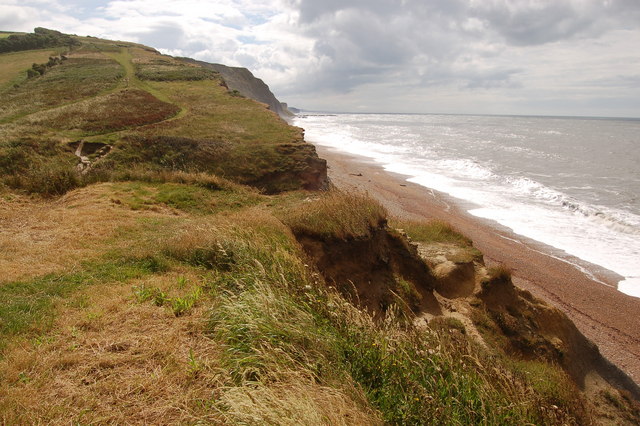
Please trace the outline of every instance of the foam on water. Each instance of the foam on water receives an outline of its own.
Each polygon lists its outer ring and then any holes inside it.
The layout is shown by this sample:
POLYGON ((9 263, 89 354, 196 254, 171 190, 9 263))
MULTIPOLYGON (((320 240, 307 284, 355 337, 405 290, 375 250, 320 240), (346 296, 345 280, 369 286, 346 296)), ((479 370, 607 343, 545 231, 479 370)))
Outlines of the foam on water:
POLYGON ((386 170, 410 176, 409 181, 443 192, 473 204, 469 214, 495 221, 519 234, 547 244, 576 257, 613 271, 625 277, 617 286, 621 292, 640 298, 640 215, 617 206, 603 205, 577 198, 575 194, 593 194, 594 199, 614 190, 584 184, 580 168, 549 170, 545 168, 550 162, 563 163, 562 152, 553 152, 544 146, 538 146, 536 137, 567 138, 567 130, 544 129, 545 122, 510 121, 505 119, 499 123, 503 126, 513 123, 513 129, 501 128, 502 133, 496 133, 496 123, 484 124, 482 117, 472 119, 466 116, 448 116, 445 125, 439 116, 336 115, 332 116, 304 116, 296 119, 296 125, 305 128, 307 140, 349 153, 366 156, 382 164, 386 170), (573 183, 553 188, 538 179, 573 183), (522 169, 510 168, 510 162, 525 157, 522 169))

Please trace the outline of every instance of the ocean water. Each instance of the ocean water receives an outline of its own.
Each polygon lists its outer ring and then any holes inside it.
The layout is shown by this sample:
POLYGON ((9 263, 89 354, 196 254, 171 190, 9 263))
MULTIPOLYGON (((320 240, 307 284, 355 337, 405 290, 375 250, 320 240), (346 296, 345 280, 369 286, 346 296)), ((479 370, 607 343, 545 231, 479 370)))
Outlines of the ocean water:
POLYGON ((366 114, 306 114, 295 117, 294 124, 305 129, 306 140, 350 153, 366 156, 380 163, 387 170, 408 175, 408 180, 466 201, 471 215, 494 220, 519 234, 541 242, 581 259, 613 271, 626 278, 617 284, 620 291, 640 298, 640 119, 606 119, 502 116, 366 114))

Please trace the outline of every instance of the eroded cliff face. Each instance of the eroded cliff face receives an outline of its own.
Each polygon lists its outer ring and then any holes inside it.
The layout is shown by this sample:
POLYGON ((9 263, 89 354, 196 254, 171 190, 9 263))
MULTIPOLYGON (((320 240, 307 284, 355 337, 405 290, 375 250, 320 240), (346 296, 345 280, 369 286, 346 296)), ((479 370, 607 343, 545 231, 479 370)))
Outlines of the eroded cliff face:
POLYGON ((415 247, 400 235, 389 231, 383 223, 378 228, 372 229, 369 235, 348 239, 332 238, 328 239, 302 233, 296 236, 305 251, 313 259, 328 285, 336 288, 346 297, 378 317, 384 314, 391 304, 398 303, 413 312, 419 312, 424 308, 423 303, 429 300, 435 284, 435 279, 426 263, 422 261, 415 247))
POLYGON ((241 95, 265 104, 273 111, 282 117, 286 117, 292 115, 281 102, 277 99, 268 86, 264 81, 254 76, 248 69, 239 67, 232 67, 220 64, 216 64, 190 59, 184 59, 187 61, 219 72, 230 90, 239 92, 241 95))
POLYGON ((633 424, 640 417, 640 389, 628 376, 602 356, 597 347, 582 334, 565 314, 529 293, 514 286, 507 270, 487 268, 480 253, 468 247, 459 247, 454 244, 412 242, 402 230, 393 230, 382 224, 366 236, 350 239, 326 238, 300 233, 295 235, 326 283, 381 319, 388 308, 394 303, 404 308, 416 325, 431 327, 431 323, 457 324, 452 331, 465 334, 488 351, 517 360, 527 360, 546 363, 561 367, 589 401, 589 409, 599 424, 633 424))

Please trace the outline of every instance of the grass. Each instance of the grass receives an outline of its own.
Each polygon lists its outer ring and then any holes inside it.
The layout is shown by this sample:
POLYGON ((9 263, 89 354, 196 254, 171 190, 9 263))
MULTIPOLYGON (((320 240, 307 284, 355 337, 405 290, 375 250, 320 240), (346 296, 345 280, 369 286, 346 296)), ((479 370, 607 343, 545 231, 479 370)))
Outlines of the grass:
MULTIPOLYGON (((26 79, 26 70, 31 67, 33 63, 42 63, 47 62, 48 58, 52 55, 52 49, 44 49, 40 50, 35 50, 24 52, 16 52, 0 54, 0 93, 9 87, 20 83, 26 79)), ((9 35, 0 33, 1 38, 4 34, 5 38, 9 35)))
POLYGON ((189 66, 185 64, 170 64, 162 63, 158 64, 141 65, 137 67, 136 75, 140 80, 163 81, 186 81, 209 80, 219 79, 219 74, 215 71, 199 67, 189 66))
MULTIPOLYGON (((207 309, 197 305, 186 315, 176 317, 168 308, 159 308, 150 303, 137 303, 131 299, 130 285, 96 284, 74 296, 68 303, 59 303, 65 315, 58 315, 51 331, 12 346, 5 359, 0 361, 0 420, 3 424, 68 423, 99 423, 103 422, 153 424, 192 424, 196 423, 217 424, 220 420, 210 408, 210 400, 219 390, 217 345, 203 334, 202 326, 207 309)), ((138 285, 157 286, 167 292, 175 285, 177 277, 186 274, 190 281, 197 284, 202 278, 184 271, 179 274, 171 273, 147 275, 132 281, 138 285)))
POLYGON ((440 243, 450 243, 469 248, 472 244, 471 240, 464 236, 454 229, 451 225, 446 222, 438 220, 422 221, 395 220, 390 223, 392 227, 402 229, 412 240, 420 242, 431 243, 435 242, 440 243))
POLYGON ((117 203, 124 205, 134 210, 156 210, 160 207, 164 206, 195 214, 208 214, 251 206, 259 202, 261 197, 248 191, 240 191, 225 189, 210 189, 206 187, 191 184, 168 182, 164 183, 124 182, 117 183, 112 186, 114 192, 112 200, 117 203))
POLYGON ((121 282, 147 274, 156 273, 163 270, 163 265, 153 258, 125 259, 109 262, 85 265, 82 272, 66 274, 54 274, 26 281, 4 283, 0 288, 0 295, 4 303, 0 306, 0 341, 4 341, 13 336, 37 331, 41 332, 50 327, 53 318, 55 301, 69 296, 81 287, 106 282, 121 282))
MULTIPOLYGON (((64 141, 86 139, 115 146, 111 153, 92 168, 91 176, 82 177, 81 181, 39 190, 39 183, 30 184, 31 177, 26 171, 12 170, 6 174, 19 175, 9 186, 53 196, 86 183, 111 179, 114 174, 124 174, 133 167, 156 171, 201 172, 220 175, 258 188, 267 193, 298 189, 306 184, 306 177, 321 165, 314 163, 314 148, 304 143, 299 130, 289 126, 256 102, 231 96, 214 73, 199 81, 144 81, 136 76, 136 68, 167 67, 189 73, 204 69, 163 57, 142 48, 126 45, 107 51, 93 42, 73 52, 70 58, 40 77, 29 80, 7 91, 0 105, 0 134, 5 144, 14 144, 26 138, 45 144, 56 141, 61 151, 65 151, 64 141)), ((29 151, 24 151, 25 165, 40 160, 62 163, 66 153, 36 159, 29 151)), ((55 169, 64 176, 73 172, 74 166, 62 171, 56 165, 55 169)), ((70 156, 71 163, 77 160, 70 156)))
POLYGON ((284 215, 284 221, 292 230, 295 234, 316 236, 326 239, 350 239, 370 235, 371 231, 385 225, 387 214, 384 208, 376 201, 364 195, 345 193, 334 191, 322 195, 318 195, 316 199, 301 203, 284 215))
POLYGON ((497 265, 487 269, 487 276, 482 282, 483 287, 490 285, 494 282, 504 283, 505 282, 511 282, 512 273, 510 269, 503 265, 497 265))
POLYGON ((175 316, 181 316, 187 314, 193 309, 195 305, 202 297, 202 287, 198 286, 193 289, 190 293, 181 295, 171 296, 157 287, 148 287, 144 285, 138 286, 133 286, 132 288, 135 298, 138 303, 142 303, 150 301, 156 306, 169 306, 175 316))
MULTIPOLYGON (((314 152, 297 129, 288 126, 257 103, 231 95, 216 76, 190 81, 196 69, 133 44, 81 38, 85 46, 41 77, 8 89, 0 102, 4 124, 0 125, 0 174, 3 182, 0 212, 3 221, 0 296, 0 340, 4 346, 0 367, 0 422, 10 424, 66 423, 397 424, 586 424, 583 403, 560 370, 547 364, 513 359, 474 342, 459 319, 434 320, 431 327, 414 325, 412 315, 391 301, 386 313, 373 317, 328 287, 294 236, 315 236, 328 243, 367 237, 386 228, 387 212, 376 201, 359 194, 296 192, 268 197, 239 183, 248 183, 266 192, 300 188, 314 152), (77 161, 68 143, 81 140, 112 145, 112 151, 83 176, 73 172, 77 161), (35 92, 34 104, 25 100, 35 92)), ((471 242, 443 223, 393 222, 417 241, 471 248, 471 242)), ((417 305, 421 296, 412 284, 398 277, 396 291, 417 305)), ((499 329, 486 312, 476 308, 488 334, 499 329)), ((490 270, 490 280, 506 279, 505 272, 490 270)))
POLYGON ((122 70, 117 62, 106 59, 75 58, 65 61, 60 65, 53 68, 43 76, 28 80, 18 86, 4 92, 3 99, 0 103, 0 122, 7 122, 31 113, 44 109, 59 106, 101 93, 114 87, 123 76, 122 70))
MULTIPOLYGON (((304 223, 304 232, 348 238, 365 235, 369 226, 377 226, 384 212, 366 197, 331 193, 312 201, 301 201, 302 208, 286 226, 263 205, 181 220, 168 227, 159 222, 148 229, 148 240, 137 234, 130 236, 145 244, 135 258, 123 259, 115 251, 109 261, 85 264, 78 272, 50 275, 0 287, 5 304, 2 319, 4 340, 14 340, 16 336, 33 336, 38 341, 20 363, 14 346, 6 355, 11 364, 0 364, 0 371, 12 380, 0 404, 8 420, 25 419, 14 407, 32 407, 30 421, 60 418, 62 412, 48 411, 71 402, 58 395, 47 382, 47 370, 70 381, 64 392, 74 398, 73 419, 94 422, 100 412, 108 419, 159 419, 158 412, 173 420, 188 413, 192 422, 203 419, 215 422, 242 423, 339 423, 347 418, 359 424, 427 424, 441 418, 452 424, 553 424, 579 422, 584 418, 560 375, 546 369, 545 364, 512 363, 473 344, 454 322, 430 329, 415 328, 398 307, 390 307, 387 316, 377 321, 329 289, 305 261, 289 226, 304 223), (124 408, 125 418, 112 411, 114 390, 106 387, 108 383, 126 388, 126 383, 141 383, 146 392, 127 394, 128 407, 138 407, 138 412, 124 408), (103 310, 95 308, 100 292, 122 288, 112 283, 127 283, 129 305, 120 301, 103 310), (372 208, 355 223, 344 214, 317 220, 303 220, 304 213, 353 212, 365 204, 372 208), (135 346, 135 356, 127 349, 145 336, 133 331, 158 322, 160 329, 144 332, 155 337, 149 348, 135 346), (201 324, 198 332, 173 330, 170 346, 159 346, 172 326, 168 318, 186 324, 201 324), (142 409, 152 394, 155 401, 182 401, 181 415, 160 403, 155 414, 142 409), (197 349, 187 339, 207 336, 216 354, 197 349), (54 333, 54 325, 62 322, 70 325, 54 333), (94 341, 90 336, 102 332, 111 333, 94 341), (152 373, 157 384, 141 379, 152 373), (91 412, 82 414, 78 408, 92 406, 91 412), (162 395, 158 382, 169 387, 162 395), (191 395, 192 400, 182 400, 180 394, 191 395), (76 387, 83 379, 87 382, 80 390, 76 387), (88 286, 100 288, 99 292, 88 291, 88 286), (29 401, 21 389, 30 390, 29 401), (103 354, 98 348, 113 348, 103 354)), ((155 197, 161 188, 189 188, 184 184, 128 183, 102 184, 117 190, 129 189, 140 197, 155 197)))
MULTIPOLYGON (((507 367, 483 358, 484 354, 462 337, 448 337, 433 331, 415 329, 391 315, 379 325, 366 313, 355 308, 339 296, 313 285, 313 277, 298 260, 283 253, 275 254, 267 247, 245 242, 244 248, 252 255, 243 257, 242 251, 234 251, 236 261, 228 272, 216 274, 210 285, 215 291, 215 308, 212 312, 211 334, 224 344, 223 366, 230 373, 228 387, 234 389, 274 389, 281 383, 288 383, 288 375, 295 370, 297 379, 302 382, 299 398, 304 399, 313 388, 303 384, 314 383, 332 387, 342 394, 342 401, 370 416, 364 423, 375 423, 379 415, 386 424, 425 424, 441 418, 452 424, 515 424, 572 421, 564 406, 556 411, 551 409, 550 402, 529 396, 526 381, 511 376, 507 367), (246 257, 261 258, 260 262, 246 262, 246 257), (358 390, 365 393, 365 404, 358 390), (266 251, 257 257, 255 250, 266 251), (514 398, 521 402, 516 405, 511 403, 514 398)), ((239 408, 223 397, 217 407, 224 413, 239 413, 239 408)))
POLYGON ((55 110, 29 116, 28 121, 29 125, 37 125, 57 130, 65 130, 78 129, 84 132, 78 136, 83 136, 95 133, 103 134, 146 125, 165 120, 174 116, 179 112, 179 108, 174 105, 159 100, 147 92, 139 89, 128 89, 119 91, 103 96, 72 104, 55 110))

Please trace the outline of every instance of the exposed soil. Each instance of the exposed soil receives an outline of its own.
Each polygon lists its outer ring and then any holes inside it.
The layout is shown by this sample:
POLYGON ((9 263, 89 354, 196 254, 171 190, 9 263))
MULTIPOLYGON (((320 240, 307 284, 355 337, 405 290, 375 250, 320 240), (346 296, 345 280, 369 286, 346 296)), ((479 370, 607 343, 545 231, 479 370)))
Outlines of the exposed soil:
MULTIPOLYGON (((406 181, 404 176, 387 173, 379 166, 364 159, 338 153, 321 146, 317 146, 319 155, 328 160, 330 180, 337 186, 349 190, 355 189, 367 193, 381 202, 393 216, 409 219, 440 219, 448 222, 474 242, 474 246, 483 252, 487 264, 505 264, 512 272, 515 285, 552 304, 566 314, 586 337, 597 345, 603 355, 638 383, 640 379, 640 329, 637 317, 640 310, 640 299, 628 296, 616 290, 617 275, 592 265, 583 263, 584 267, 592 271, 597 279, 609 285, 605 285, 587 276, 579 269, 563 260, 562 253, 555 253, 554 249, 512 234, 509 230, 471 216, 458 207, 461 202, 429 189, 406 181)), ((578 259, 571 260, 580 263, 578 259)))
POLYGON ((372 229, 369 236, 346 240, 336 238, 326 239, 309 235, 296 235, 305 251, 312 259, 328 284, 336 287, 339 291, 376 315, 385 312, 389 306, 401 296, 411 309, 416 313, 424 309, 421 305, 423 300, 433 298, 432 293, 435 284, 435 280, 428 267, 419 256, 417 250, 403 238, 383 228, 372 229))

